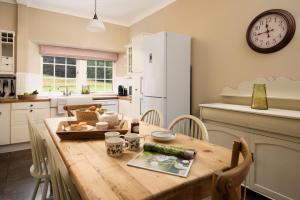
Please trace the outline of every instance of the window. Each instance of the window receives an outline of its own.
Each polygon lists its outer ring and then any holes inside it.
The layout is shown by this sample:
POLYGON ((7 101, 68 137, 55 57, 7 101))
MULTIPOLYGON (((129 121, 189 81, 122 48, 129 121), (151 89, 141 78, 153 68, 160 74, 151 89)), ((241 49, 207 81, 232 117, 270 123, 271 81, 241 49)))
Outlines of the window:
POLYGON ((89 85, 91 93, 113 92, 113 61, 93 60, 77 60, 74 58, 61 57, 49 56, 42 56, 43 85, 42 90, 46 93, 55 93, 59 92, 64 91, 64 87, 68 87, 69 91, 74 92, 80 93, 83 85, 89 85))
POLYGON ((73 91, 72 92, 76 91, 76 59, 72 58, 58 57, 47 56, 43 56, 43 92, 56 92, 64 90, 63 87, 68 87, 69 91, 73 91))
POLYGON ((113 90, 113 84, 112 86, 113 76, 112 61, 89 60, 88 60, 87 63, 87 84, 89 85, 91 92, 104 92, 102 91, 108 92, 113 90))

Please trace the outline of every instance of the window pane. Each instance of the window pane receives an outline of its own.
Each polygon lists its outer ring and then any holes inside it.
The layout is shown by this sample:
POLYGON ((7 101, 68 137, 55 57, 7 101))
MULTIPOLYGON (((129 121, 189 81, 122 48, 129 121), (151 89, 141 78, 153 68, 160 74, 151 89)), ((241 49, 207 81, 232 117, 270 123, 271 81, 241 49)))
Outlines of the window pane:
POLYGON ((65 90, 64 85, 65 87, 65 80, 63 79, 57 79, 56 77, 55 82, 55 88, 56 86, 55 91, 63 92, 65 90))
POLYGON ((112 79, 112 68, 106 68, 106 79, 112 79))
POLYGON ((65 64, 66 58, 62 57, 55 57, 55 62, 61 64, 65 64))
POLYGON ((106 61, 106 66, 111 67, 112 67, 112 61, 106 61))
POLYGON ((53 63, 54 61, 54 57, 48 56, 43 56, 43 63, 53 63))
POLYGON ((95 67, 87 67, 87 78, 90 79, 95 79, 95 67))
POLYGON ((67 66, 67 78, 76 78, 76 66, 67 66))
POLYGON ((95 61, 93 60, 88 60, 87 62, 87 66, 95 66, 95 61))
POLYGON ((97 70, 97 79, 104 79, 104 68, 102 67, 98 67, 97 70))
POLYGON ((97 65, 100 66, 104 66, 104 61, 97 61, 97 65))
POLYGON ((76 59, 74 58, 67 58, 67 64, 76 65, 76 59))
POLYGON ((112 80, 106 80, 106 84, 105 87, 106 85, 105 90, 108 91, 112 91, 113 89, 113 87, 112 80))
POLYGON ((53 76, 54 74, 54 66, 51 64, 44 64, 43 67, 43 75, 46 76, 53 76))
POLYGON ((90 89, 90 92, 95 92, 95 80, 87 80, 87 83, 90 89))
POLYGON ((68 88, 68 90, 72 92, 76 91, 76 79, 67 79, 66 81, 66 85, 68 88))
POLYGON ((46 78, 44 75, 43 82, 43 91, 46 92, 52 92, 54 89, 54 79, 50 78, 46 78))
POLYGON ((99 92, 105 91, 105 85, 104 80, 97 80, 96 83, 96 91, 99 92))
POLYGON ((65 75, 65 66, 63 65, 56 65, 55 68, 55 76, 58 77, 63 77, 64 79, 65 75))

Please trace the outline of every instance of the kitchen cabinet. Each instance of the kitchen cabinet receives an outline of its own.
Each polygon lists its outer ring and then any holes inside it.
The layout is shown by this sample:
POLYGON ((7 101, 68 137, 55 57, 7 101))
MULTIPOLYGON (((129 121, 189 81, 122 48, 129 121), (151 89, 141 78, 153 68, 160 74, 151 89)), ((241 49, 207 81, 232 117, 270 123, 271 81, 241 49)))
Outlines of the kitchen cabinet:
POLYGON ((132 117, 132 104, 131 100, 125 100, 119 99, 119 113, 122 114, 126 115, 127 116, 132 117))
POLYGON ((200 104, 200 118, 205 124, 208 131, 210 142, 216 144, 231 148, 233 141, 243 136, 248 143, 253 154, 254 161, 250 168, 247 180, 247 186, 252 190, 274 199, 283 200, 298 199, 300 196, 300 175, 298 171, 300 167, 300 137, 299 133, 300 127, 300 111, 295 111, 279 109, 259 110, 254 110, 247 106, 217 103, 215 104, 200 104))
POLYGON ((28 102, 24 103, 12 103, 11 108, 11 143, 15 143, 28 142, 30 138, 29 137, 29 132, 27 122, 27 115, 31 116, 33 119, 41 129, 44 129, 43 120, 50 117, 50 102, 28 102))
POLYGON ((0 125, 1 129, 0 140, 0 145, 5 145, 10 144, 10 108, 11 108, 10 104, 0 104, 0 125))
POLYGON ((13 74, 14 72, 14 53, 15 33, 12 31, 5 31, 1 30, 0 33, 1 40, 0 41, 0 73, 3 74, 13 74))
POLYGON ((131 44, 130 44, 126 46, 127 50, 127 73, 142 73, 145 59, 144 48, 144 38, 148 35, 150 34, 146 33, 141 33, 141 34, 134 36, 131 40, 131 44))

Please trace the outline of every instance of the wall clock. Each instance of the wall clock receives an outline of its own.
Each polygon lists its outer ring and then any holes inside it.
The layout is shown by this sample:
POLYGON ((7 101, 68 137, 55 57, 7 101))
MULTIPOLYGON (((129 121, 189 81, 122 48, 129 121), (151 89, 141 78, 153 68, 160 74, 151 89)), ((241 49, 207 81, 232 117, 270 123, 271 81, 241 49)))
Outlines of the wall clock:
POLYGON ((293 37, 295 32, 296 26, 295 20, 291 13, 287 11, 279 9, 273 9, 264 12, 255 17, 252 21, 249 26, 246 34, 248 45, 254 50, 260 53, 271 53, 279 50, 283 48, 290 42, 293 37))

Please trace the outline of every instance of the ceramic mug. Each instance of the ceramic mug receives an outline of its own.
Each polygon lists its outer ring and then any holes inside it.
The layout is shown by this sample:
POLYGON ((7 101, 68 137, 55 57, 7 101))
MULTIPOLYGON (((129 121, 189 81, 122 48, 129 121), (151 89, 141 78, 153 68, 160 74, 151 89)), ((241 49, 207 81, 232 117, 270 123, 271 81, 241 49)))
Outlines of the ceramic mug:
POLYGON ((117 137, 117 138, 121 137, 119 132, 107 132, 103 135, 105 135, 105 140, 109 139, 107 138, 117 137))
POLYGON ((142 142, 145 142, 145 139, 144 137, 139 135, 140 134, 132 133, 127 133, 124 137, 126 142, 127 141, 129 144, 129 150, 130 150, 134 151, 139 150, 140 146, 140 139, 143 139, 144 141, 142 142))
POLYGON ((122 139, 118 137, 111 137, 106 140, 106 146, 107 154, 110 156, 114 157, 118 157, 122 155, 124 150, 128 149, 129 147, 129 143, 123 139, 122 139))

